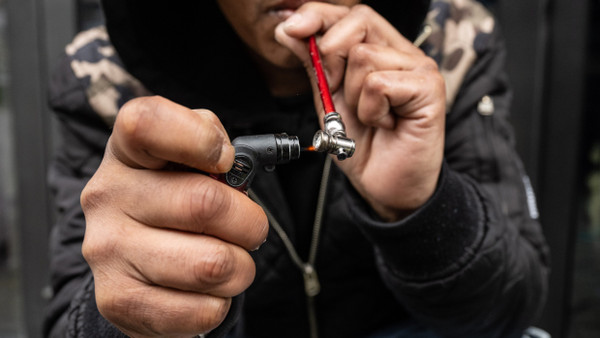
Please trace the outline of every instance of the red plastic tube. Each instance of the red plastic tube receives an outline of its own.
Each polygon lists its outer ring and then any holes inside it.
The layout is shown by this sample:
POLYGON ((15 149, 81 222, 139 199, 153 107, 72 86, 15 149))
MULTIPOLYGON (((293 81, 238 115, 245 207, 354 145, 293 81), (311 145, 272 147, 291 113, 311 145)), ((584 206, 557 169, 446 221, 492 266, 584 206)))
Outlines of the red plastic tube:
POLYGON ((309 39, 309 50, 314 70, 316 75, 318 88, 319 88, 322 103, 326 114, 333 112, 335 112, 335 109, 331 95, 327 79, 322 66, 321 59, 318 49, 315 36, 311 36, 309 39))

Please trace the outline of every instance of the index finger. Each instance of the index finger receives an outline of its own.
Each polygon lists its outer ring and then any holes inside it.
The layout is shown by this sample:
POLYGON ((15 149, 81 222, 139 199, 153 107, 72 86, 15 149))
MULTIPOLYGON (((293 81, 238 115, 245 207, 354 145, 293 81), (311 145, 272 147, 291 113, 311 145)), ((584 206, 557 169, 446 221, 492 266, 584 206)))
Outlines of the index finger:
POLYGON ((129 217, 139 223, 157 228, 172 229, 193 233, 210 235, 251 250, 255 249, 264 242, 268 231, 268 221, 262 208, 251 200, 244 194, 210 177, 195 173, 144 170, 136 172, 130 170, 120 173, 121 177, 132 186, 127 199, 121 201, 120 208, 125 211, 129 217))
POLYGON ((366 5, 359 4, 351 8, 350 12, 333 25, 329 27, 320 42, 320 47, 323 53, 327 54, 331 51, 347 51, 353 46, 362 43, 373 44, 390 47, 401 52, 410 53, 414 53, 420 51, 407 39, 390 23, 381 15, 370 7, 366 5))
POLYGON ((365 5, 357 5, 343 18, 333 26, 325 33, 320 42, 320 50, 327 65, 331 76, 331 85, 334 90, 340 85, 343 78, 346 73, 346 64, 352 50, 356 46, 363 44, 389 48, 399 53, 410 55, 415 55, 422 54, 421 50, 417 48, 407 39, 392 25, 382 16, 371 8, 365 5))
POLYGON ((162 169, 168 162, 180 163, 201 170, 214 173, 228 171, 233 161, 234 151, 226 132, 219 120, 212 112, 205 110, 192 110, 161 97, 150 97, 138 98, 130 101, 122 107, 117 117, 113 131, 107 147, 107 154, 112 156, 120 162, 132 168, 162 169))
POLYGON ((327 72, 332 90, 337 90, 343 77, 347 60, 350 52, 353 47, 360 44, 370 44, 389 47, 401 53, 414 54, 422 53, 391 24, 382 16, 370 7, 365 5, 356 5, 351 8, 322 3, 308 3, 299 8, 297 12, 276 28, 276 39, 289 48, 307 65, 309 64, 309 56, 302 39, 319 32, 324 32, 319 41, 319 49, 327 68, 327 72))
POLYGON ((350 9, 347 7, 315 2, 309 2, 300 7, 296 12, 285 21, 278 25, 275 31, 275 37, 279 43, 283 44, 295 53, 306 65, 310 64, 310 58, 305 40, 309 37, 316 34, 327 30, 338 21, 349 13, 350 9))

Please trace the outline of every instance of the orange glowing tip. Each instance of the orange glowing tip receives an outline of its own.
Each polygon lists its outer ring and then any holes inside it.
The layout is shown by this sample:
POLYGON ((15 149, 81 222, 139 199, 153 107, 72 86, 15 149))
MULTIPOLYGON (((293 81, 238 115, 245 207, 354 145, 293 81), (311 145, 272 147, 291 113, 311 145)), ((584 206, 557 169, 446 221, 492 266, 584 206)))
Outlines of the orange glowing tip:
POLYGON ((315 147, 311 145, 312 146, 305 147, 301 149, 302 151, 315 152, 316 150, 316 148, 315 147))

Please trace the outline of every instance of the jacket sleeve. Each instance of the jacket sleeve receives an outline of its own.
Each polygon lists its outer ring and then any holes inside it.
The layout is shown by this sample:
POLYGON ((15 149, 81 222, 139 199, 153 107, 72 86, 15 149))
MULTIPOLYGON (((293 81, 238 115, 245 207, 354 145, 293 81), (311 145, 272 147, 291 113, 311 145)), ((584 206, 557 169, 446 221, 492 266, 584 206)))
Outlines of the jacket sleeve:
POLYGON ((355 193, 348 198, 350 211, 358 221, 361 228, 374 245, 377 255, 379 269, 386 284, 414 316, 443 336, 454 337, 506 337, 519 336, 541 311, 547 290, 548 252, 537 217, 534 198, 529 182, 513 146, 512 131, 507 121, 510 97, 504 67, 505 49, 497 31, 493 33, 487 47, 467 74, 452 109, 447 116, 445 158, 437 189, 433 196, 424 206, 402 221, 393 224, 379 222, 355 193))

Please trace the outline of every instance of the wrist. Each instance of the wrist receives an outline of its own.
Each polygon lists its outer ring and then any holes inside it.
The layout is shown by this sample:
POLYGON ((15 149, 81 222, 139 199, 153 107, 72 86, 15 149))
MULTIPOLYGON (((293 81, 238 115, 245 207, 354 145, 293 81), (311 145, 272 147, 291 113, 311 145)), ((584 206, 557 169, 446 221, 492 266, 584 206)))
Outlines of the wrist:
POLYGON ((382 194, 383 198, 376 198, 364 189, 357 189, 358 192, 380 220, 387 222, 397 222, 409 216, 428 202, 435 193, 437 189, 441 172, 441 168, 435 172, 431 174, 430 179, 420 184, 415 184, 409 187, 405 186, 396 188, 389 188, 388 193, 382 194))

